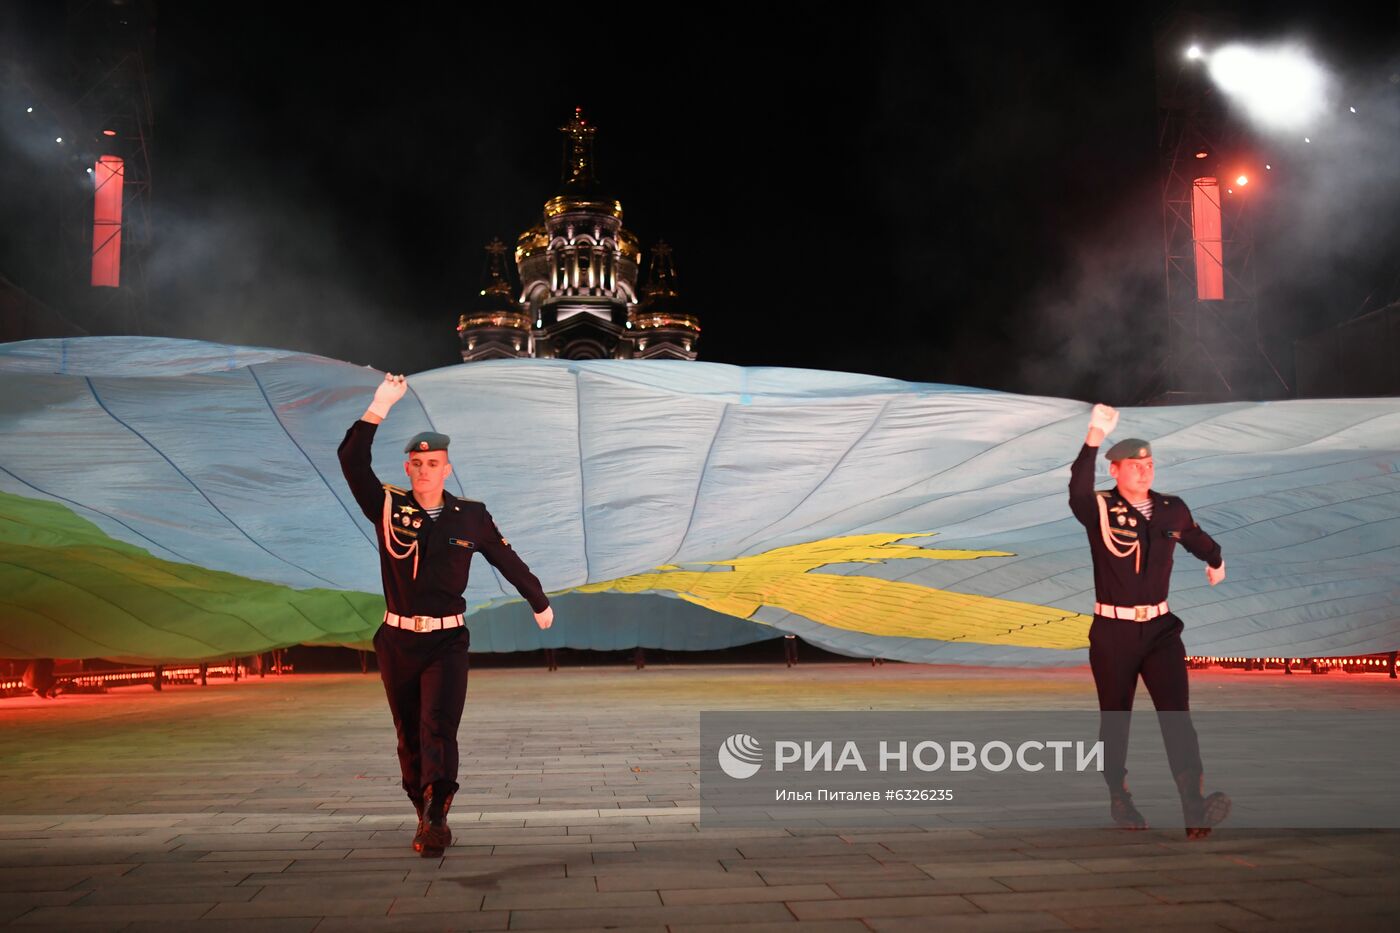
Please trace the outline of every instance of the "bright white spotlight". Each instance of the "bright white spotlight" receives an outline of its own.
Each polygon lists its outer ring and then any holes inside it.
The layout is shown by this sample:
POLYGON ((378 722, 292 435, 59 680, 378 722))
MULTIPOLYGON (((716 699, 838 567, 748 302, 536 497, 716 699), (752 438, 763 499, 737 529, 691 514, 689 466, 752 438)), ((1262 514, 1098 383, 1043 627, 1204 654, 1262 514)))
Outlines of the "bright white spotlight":
POLYGON ((63 138, 61 137, 56 137, 56 138, 55 142, 59 144, 63 143, 63 138))
POLYGON ((1305 50, 1296 46, 1252 47, 1232 43, 1212 53, 1209 58, 1209 73, 1216 84, 1241 105, 1252 119, 1266 129, 1295 130, 1314 123, 1325 111, 1330 81, 1327 73, 1305 50))
POLYGON ((1266 170, 1271 170, 1271 164, 1266 164, 1265 166, 1266 170))
POLYGON ((1188 59, 1193 60, 1198 60, 1204 57, 1204 54, 1201 48, 1197 45, 1193 44, 1187 49, 1185 54, 1188 59))
POLYGON ((1349 111, 1353 114, 1357 113, 1356 109, 1354 106, 1350 107, 1349 106, 1349 111))
POLYGON ((1244 186, 1248 184, 1248 176, 1241 174, 1236 178, 1236 184, 1240 186, 1244 186))
POLYGON ((26 113, 31 113, 33 112, 33 108, 34 107, 30 106, 26 108, 26 113))

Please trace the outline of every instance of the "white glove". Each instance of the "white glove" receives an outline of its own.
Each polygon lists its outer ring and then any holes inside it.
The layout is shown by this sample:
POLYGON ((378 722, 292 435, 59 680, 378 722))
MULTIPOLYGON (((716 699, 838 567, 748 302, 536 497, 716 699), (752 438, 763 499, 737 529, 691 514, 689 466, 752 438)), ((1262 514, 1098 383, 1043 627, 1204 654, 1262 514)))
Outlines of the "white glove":
POLYGON ((1091 412, 1090 429, 1097 428, 1106 436, 1110 435, 1117 425, 1120 417, 1118 410, 1109 406, 1101 404, 1095 404, 1091 412))
POLYGON ((1223 581, 1226 578, 1225 565, 1223 561, 1219 568, 1213 568, 1207 565, 1205 571, 1209 585, 1213 586, 1223 581))
POLYGON ((382 418, 386 418, 392 406, 404 396, 407 390, 406 376, 386 373, 385 378, 376 389, 374 398, 368 410, 382 418))
POLYGON ((544 630, 550 628, 554 619, 553 607, 548 605, 544 611, 534 614, 535 620, 540 629, 544 630))

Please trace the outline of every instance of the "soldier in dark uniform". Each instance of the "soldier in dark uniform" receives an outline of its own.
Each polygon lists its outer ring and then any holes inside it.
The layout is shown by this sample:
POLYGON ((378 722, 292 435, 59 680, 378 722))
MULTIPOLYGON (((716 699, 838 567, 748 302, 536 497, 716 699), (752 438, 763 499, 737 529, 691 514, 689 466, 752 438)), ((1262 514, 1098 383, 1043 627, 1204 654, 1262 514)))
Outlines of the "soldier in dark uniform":
POLYGON ((1203 797, 1201 760, 1197 736, 1189 718, 1189 689, 1181 620, 1168 609, 1167 597, 1175 547, 1178 543, 1205 564, 1210 586, 1226 578, 1220 546, 1196 524, 1182 499, 1151 490, 1155 471, 1149 442, 1133 438, 1116 443, 1106 454, 1116 489, 1094 491, 1095 460, 1102 441, 1118 425, 1118 411, 1105 405, 1095 405, 1085 443, 1071 468, 1069 503, 1074 515, 1087 529, 1093 561, 1096 601, 1090 632, 1090 660, 1102 715, 1100 737, 1105 747, 1105 776, 1110 792, 1112 817, 1117 825, 1130 829, 1148 828, 1127 790, 1125 768, 1129 717, 1140 675, 1158 711, 1173 713, 1159 718, 1169 761, 1181 798, 1188 838, 1203 838, 1229 814, 1230 799, 1220 792, 1203 797))
POLYGON ((467 688, 469 633, 464 623, 466 589, 472 556, 479 551, 527 600, 541 629, 551 626, 554 613, 536 577, 510 546, 481 502, 456 498, 442 488, 452 469, 447 457, 448 437, 430 431, 417 435, 407 444, 405 468, 411 490, 380 483, 371 467, 371 447, 379 423, 407 390, 404 376, 386 375, 365 415, 350 427, 338 451, 345 478, 364 514, 376 526, 387 613, 373 641, 396 732, 403 785, 420 818, 412 846, 425 857, 441 856, 452 839, 445 819, 458 786, 458 730, 467 688))

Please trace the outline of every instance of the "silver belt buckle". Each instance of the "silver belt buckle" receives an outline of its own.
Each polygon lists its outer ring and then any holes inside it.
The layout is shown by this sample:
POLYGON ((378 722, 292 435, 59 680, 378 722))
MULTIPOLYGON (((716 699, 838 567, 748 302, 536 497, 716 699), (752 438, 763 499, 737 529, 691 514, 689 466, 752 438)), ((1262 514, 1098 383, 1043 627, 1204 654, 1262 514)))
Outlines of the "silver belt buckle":
POLYGON ((1143 622, 1148 621, 1148 611, 1153 607, 1146 605, 1139 605, 1134 607, 1135 617, 1135 622, 1143 622))

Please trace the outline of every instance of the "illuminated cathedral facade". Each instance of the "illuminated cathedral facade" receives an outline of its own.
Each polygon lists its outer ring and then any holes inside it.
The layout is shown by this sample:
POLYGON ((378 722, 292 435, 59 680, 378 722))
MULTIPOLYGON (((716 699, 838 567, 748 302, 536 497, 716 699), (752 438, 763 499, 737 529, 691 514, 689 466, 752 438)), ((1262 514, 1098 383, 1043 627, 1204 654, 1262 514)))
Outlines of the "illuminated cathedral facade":
POLYGON ((513 286, 507 265, 507 247, 497 239, 487 246, 488 270, 475 309, 461 315, 457 327, 463 361, 527 357, 561 359, 696 359, 700 330, 698 318, 681 310, 671 249, 663 241, 651 246, 645 284, 638 286, 643 256, 637 237, 624 226, 621 202, 603 195, 595 173, 594 142, 596 131, 577 110, 569 123, 560 128, 566 139, 561 192, 545 203, 541 221, 519 236, 513 257, 520 288, 513 286))

